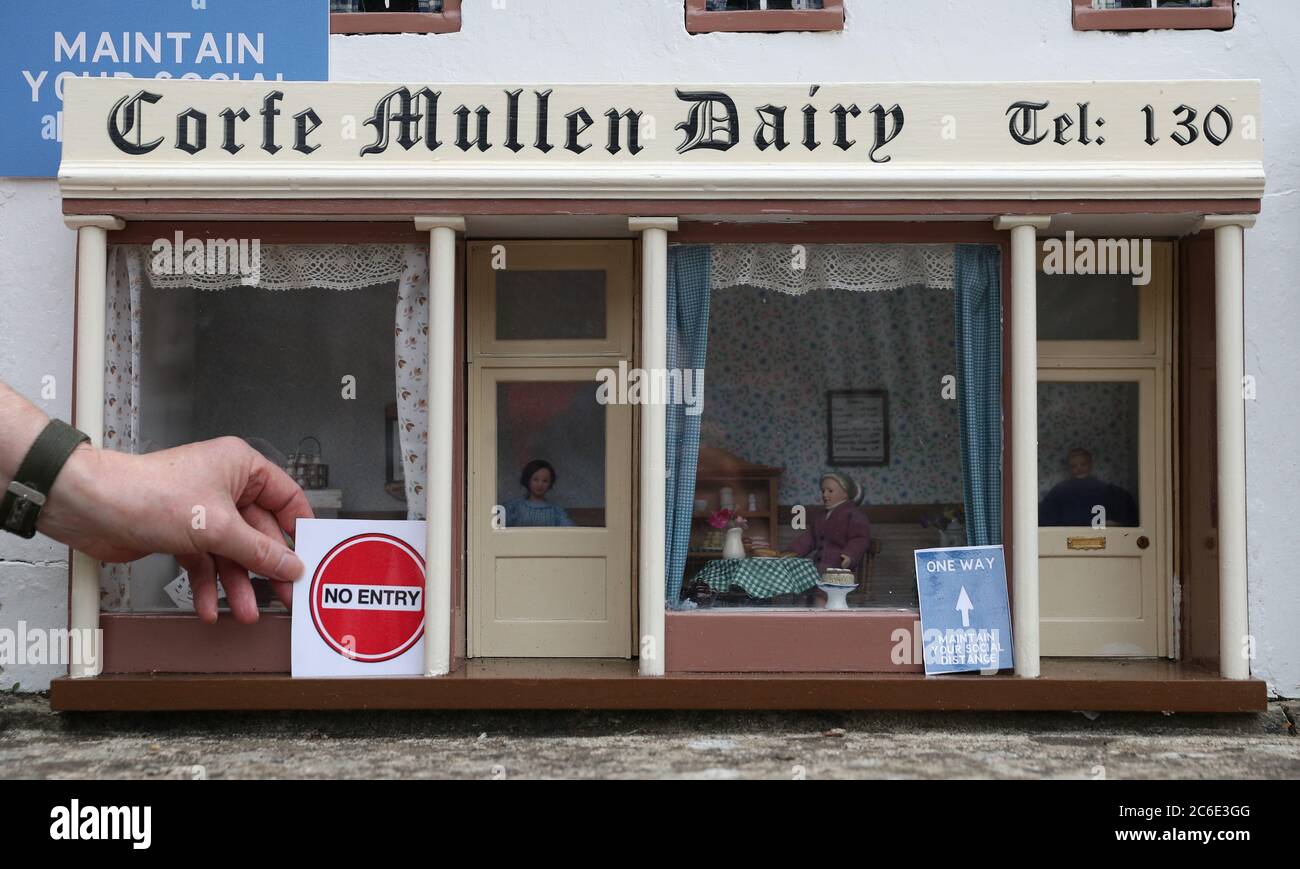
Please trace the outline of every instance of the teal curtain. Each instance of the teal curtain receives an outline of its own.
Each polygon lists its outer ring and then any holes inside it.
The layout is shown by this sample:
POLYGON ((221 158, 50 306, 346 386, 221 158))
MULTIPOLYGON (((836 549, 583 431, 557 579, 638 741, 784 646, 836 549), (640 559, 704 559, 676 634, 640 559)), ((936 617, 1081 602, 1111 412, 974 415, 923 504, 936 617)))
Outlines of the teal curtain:
POLYGON ((990 245, 956 245, 954 257, 955 275, 955 318, 957 387, 966 525, 969 545, 994 545, 1002 543, 1002 332, 1000 248, 990 245))
MULTIPOLYGON (((702 403, 689 412, 680 392, 679 379, 672 379, 666 417, 666 606, 671 609, 680 607, 682 581, 690 539, 699 446, 702 403)), ((667 364, 669 371, 691 372, 694 378, 703 377, 707 350, 710 292, 710 247, 703 245, 681 245, 669 247, 667 281, 667 364)), ((702 395, 703 383, 697 380, 693 390, 702 395)))

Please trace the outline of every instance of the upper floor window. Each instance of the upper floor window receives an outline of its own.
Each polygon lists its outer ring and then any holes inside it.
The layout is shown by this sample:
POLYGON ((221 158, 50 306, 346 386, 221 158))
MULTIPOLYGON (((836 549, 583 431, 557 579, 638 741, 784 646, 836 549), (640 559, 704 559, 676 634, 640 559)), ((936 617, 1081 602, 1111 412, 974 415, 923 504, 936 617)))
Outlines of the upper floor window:
POLYGON ((698 33, 720 31, 743 32, 817 31, 838 31, 843 29, 844 13, 842 0, 686 0, 686 26, 689 33, 698 33))
POLYGON ((460 31, 460 0, 330 0, 331 32, 346 34, 410 33, 442 33, 460 31))
POLYGON ((1077 30, 1230 29, 1234 21, 1234 0, 1073 0, 1073 27, 1077 30))

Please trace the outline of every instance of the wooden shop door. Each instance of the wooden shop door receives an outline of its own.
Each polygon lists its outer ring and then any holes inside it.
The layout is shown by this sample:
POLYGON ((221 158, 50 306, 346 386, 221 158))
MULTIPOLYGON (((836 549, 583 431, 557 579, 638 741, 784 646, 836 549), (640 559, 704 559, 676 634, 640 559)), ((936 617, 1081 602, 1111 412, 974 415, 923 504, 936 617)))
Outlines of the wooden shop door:
POLYGON ((1152 242, 1150 282, 1135 286, 1130 275, 1039 275, 1038 459, 1041 653, 1050 656, 1165 656, 1170 654, 1173 534, 1171 381, 1173 244, 1152 242))
POLYGON ((469 244, 470 345, 468 650, 471 657, 631 657, 633 653, 632 513, 633 503, 633 415, 629 404, 602 403, 597 393, 601 372, 632 358, 634 267, 633 243, 620 241, 484 241, 469 244))

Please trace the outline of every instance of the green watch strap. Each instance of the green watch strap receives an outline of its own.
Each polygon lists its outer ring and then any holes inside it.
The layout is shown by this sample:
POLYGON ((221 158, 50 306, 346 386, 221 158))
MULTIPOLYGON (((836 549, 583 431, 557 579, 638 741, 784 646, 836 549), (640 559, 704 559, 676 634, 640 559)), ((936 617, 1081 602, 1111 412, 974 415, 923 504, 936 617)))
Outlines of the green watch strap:
POLYGON ((34 537, 40 512, 58 476, 75 449, 81 444, 89 441, 89 436, 59 420, 51 420, 32 445, 0 502, 0 527, 9 532, 28 539, 34 537))

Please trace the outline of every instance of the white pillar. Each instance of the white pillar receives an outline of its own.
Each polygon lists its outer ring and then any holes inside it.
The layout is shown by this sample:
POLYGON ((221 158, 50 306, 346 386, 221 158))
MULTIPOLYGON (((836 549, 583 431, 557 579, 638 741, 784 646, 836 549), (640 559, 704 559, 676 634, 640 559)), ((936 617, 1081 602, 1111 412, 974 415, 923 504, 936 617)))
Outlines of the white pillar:
MULTIPOLYGON (((648 403, 641 406, 640 451, 639 558, 639 625, 641 635, 639 669, 642 676, 662 676, 665 671, 665 634, 666 478, 666 409, 662 404, 648 403)), ((642 234, 642 274, 641 283, 642 305, 641 367, 648 371, 664 370, 667 365, 667 233, 677 229, 677 218, 629 218, 629 228, 642 234)))
MULTIPOLYGON (((75 348, 76 353, 74 423, 98 447, 103 445, 103 427, 105 384, 105 343, 107 276, 107 231, 123 229, 124 221, 110 216, 70 216, 65 219, 66 226, 77 231, 77 264, 75 348)), ((74 631, 96 631, 99 627, 100 605, 100 561, 75 550, 72 554, 71 585, 69 599, 69 627, 74 631)), ((97 675, 97 669, 73 661, 68 670, 72 679, 97 675)))
POLYGON ((1220 670, 1224 678, 1245 679, 1250 677, 1248 613, 1245 433, 1243 384, 1244 372, 1244 315, 1243 311, 1244 273, 1244 230, 1256 222, 1253 215, 1205 216, 1200 228, 1215 230, 1216 333, 1216 376, 1219 552, 1220 670))
POLYGON ((1034 678, 1040 676, 1040 639, 1037 489, 1037 319, 1036 309, 1037 230, 1048 228, 1051 218, 1047 216, 1003 216, 996 219, 995 228, 1011 232, 1011 414, 1010 419, 1011 437, 1012 557, 1011 561, 1012 621, 1015 672, 1018 676, 1034 678))
POLYGON ((430 272, 427 386, 428 423, 426 501, 426 519, 427 525, 424 647, 426 676, 444 676, 450 672, 452 637, 451 625, 452 563, 457 556, 453 544, 453 495, 454 389, 458 368, 455 356, 456 233, 465 231, 465 220, 460 217, 416 217, 417 230, 430 232, 429 268, 430 272))

